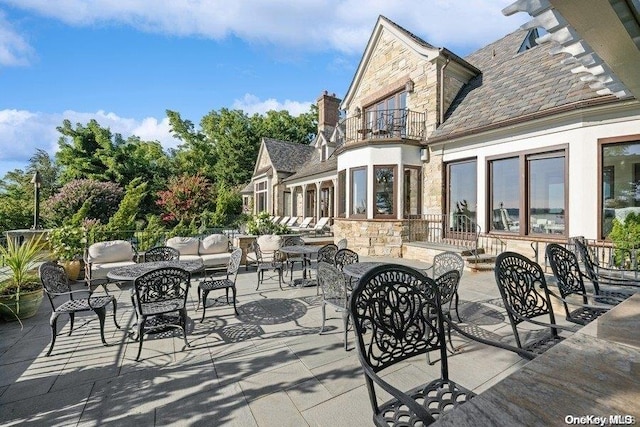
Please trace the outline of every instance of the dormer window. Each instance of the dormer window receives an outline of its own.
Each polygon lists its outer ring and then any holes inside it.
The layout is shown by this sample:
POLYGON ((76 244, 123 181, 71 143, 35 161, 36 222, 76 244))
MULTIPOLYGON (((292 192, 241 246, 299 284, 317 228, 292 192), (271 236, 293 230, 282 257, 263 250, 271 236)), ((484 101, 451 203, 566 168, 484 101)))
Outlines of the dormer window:
POLYGON ((536 39, 540 38, 543 35, 547 32, 542 28, 537 27, 528 31, 526 36, 518 51, 520 53, 530 49, 538 45, 536 39))

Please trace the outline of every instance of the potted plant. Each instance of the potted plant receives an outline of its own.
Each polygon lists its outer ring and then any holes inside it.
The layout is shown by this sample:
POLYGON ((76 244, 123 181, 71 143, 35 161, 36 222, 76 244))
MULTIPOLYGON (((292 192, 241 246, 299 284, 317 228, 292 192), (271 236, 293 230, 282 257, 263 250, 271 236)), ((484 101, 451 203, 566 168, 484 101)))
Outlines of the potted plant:
POLYGON ((43 250, 45 246, 42 241, 42 236, 25 241, 22 245, 9 238, 6 247, 0 246, 0 255, 6 268, 6 272, 0 276, 0 317, 6 320, 24 319, 35 315, 43 299, 43 293, 42 286, 37 273, 36 264, 46 258, 46 254, 43 250))
POLYGON ((52 253, 65 270, 69 279, 76 280, 80 273, 82 265, 81 264, 82 256, 85 246, 86 240, 84 230, 80 227, 69 225, 64 225, 50 231, 48 237, 52 253))

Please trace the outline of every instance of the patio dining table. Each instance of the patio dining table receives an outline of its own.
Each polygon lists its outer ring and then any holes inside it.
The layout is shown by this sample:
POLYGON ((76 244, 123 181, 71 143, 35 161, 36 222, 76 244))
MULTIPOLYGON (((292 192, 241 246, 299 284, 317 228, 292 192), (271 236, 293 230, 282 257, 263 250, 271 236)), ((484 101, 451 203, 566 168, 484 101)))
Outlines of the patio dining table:
POLYGON ((288 255, 302 255, 304 259, 302 271, 303 276, 302 279, 292 279, 289 286, 316 286, 316 281, 307 280, 307 268, 306 266, 310 264, 310 259, 311 255, 317 254, 320 247, 316 245, 292 245, 290 246, 284 246, 280 248, 280 251, 288 255))
POLYGON ((186 270, 193 274, 204 270, 204 263, 200 260, 176 260, 174 261, 164 261, 144 262, 130 265, 113 269, 107 275, 108 278, 115 281, 133 281, 138 277, 150 271, 162 268, 172 267, 185 269, 186 270))
POLYGON ((609 425, 626 425, 639 423, 640 416, 640 294, 635 294, 603 315, 463 405, 444 415, 433 425, 448 426, 507 425, 514 426, 527 425, 569 425, 586 424, 609 425))

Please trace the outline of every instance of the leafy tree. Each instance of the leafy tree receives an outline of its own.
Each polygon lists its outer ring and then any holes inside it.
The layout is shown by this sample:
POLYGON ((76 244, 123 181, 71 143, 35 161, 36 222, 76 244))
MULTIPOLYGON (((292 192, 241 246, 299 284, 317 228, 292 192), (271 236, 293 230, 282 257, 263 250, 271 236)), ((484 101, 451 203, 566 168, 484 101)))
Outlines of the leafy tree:
POLYGON ((139 211, 139 205, 146 195, 147 183, 143 182, 141 178, 136 178, 127 185, 125 194, 116 212, 109 220, 106 226, 107 230, 116 231, 136 230, 136 219, 142 212, 139 211))
POLYGON ((167 190, 158 192, 159 198, 156 203, 160 206, 163 212, 162 219, 167 222, 171 223, 180 222, 189 222, 198 216, 208 208, 213 206, 211 185, 207 179, 200 175, 182 175, 182 176, 170 179, 167 190))
POLYGON ((174 137, 182 141, 178 148, 172 151, 174 161, 176 170, 183 174, 192 175, 200 175, 207 178, 212 183, 215 178, 213 167, 217 161, 217 154, 215 148, 213 139, 201 132, 196 130, 192 122, 188 120, 183 120, 179 113, 169 110, 166 111, 174 137))
POLYGON ((314 104, 309 112, 295 117, 285 110, 279 111, 270 110, 264 116, 260 115, 253 115, 252 120, 256 128, 256 133, 259 139, 265 137, 294 142, 307 144, 312 141, 317 131, 317 106, 314 104))
POLYGON ((63 169, 61 178, 64 183, 76 179, 91 179, 101 181, 108 181, 116 178, 109 169, 106 159, 113 157, 116 145, 122 143, 120 135, 116 144, 112 140, 112 134, 108 128, 102 128, 97 121, 92 119, 86 127, 78 123, 74 129, 69 120, 64 120, 62 126, 56 128, 63 135, 58 139, 59 150, 56 154, 56 160, 63 169))
POLYGON ((63 224, 68 219, 73 217, 82 207, 86 200, 90 200, 90 207, 86 214, 86 219, 97 219, 103 224, 108 223, 109 219, 117 210, 123 195, 123 191, 121 187, 114 183, 108 182, 101 182, 89 179, 72 180, 64 185, 59 192, 45 202, 43 211, 53 227, 63 224))

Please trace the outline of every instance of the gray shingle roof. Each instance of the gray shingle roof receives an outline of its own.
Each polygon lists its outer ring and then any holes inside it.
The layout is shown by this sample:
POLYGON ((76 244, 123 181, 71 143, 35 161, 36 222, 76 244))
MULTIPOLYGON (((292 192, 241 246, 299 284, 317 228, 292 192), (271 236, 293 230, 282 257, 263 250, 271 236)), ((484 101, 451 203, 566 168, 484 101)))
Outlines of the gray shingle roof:
POLYGON ((527 33, 527 30, 518 30, 468 56, 466 60, 481 70, 482 74, 472 79, 459 93, 446 114, 444 123, 439 126, 429 138, 428 142, 446 139, 480 130, 500 123, 564 106, 598 98, 606 99, 612 96, 600 96, 575 74, 571 73, 572 64, 562 65, 562 56, 550 54, 549 50, 556 45, 552 42, 542 44, 519 54, 517 52, 527 33))
POLYGON ((314 151, 314 147, 309 145, 277 140, 264 137, 263 141, 274 168, 278 172, 294 173, 298 171, 304 163, 308 161, 314 151))
POLYGON ((337 172, 337 160, 336 156, 330 156, 325 162, 321 161, 319 153, 314 153, 311 159, 301 167, 299 172, 285 179, 285 181, 291 181, 312 176, 318 174, 328 172, 337 172))

